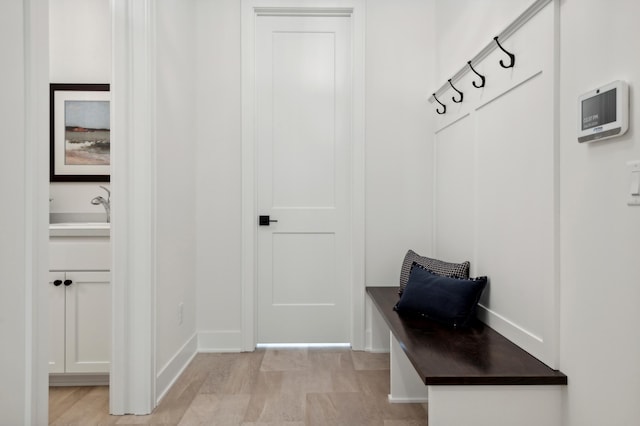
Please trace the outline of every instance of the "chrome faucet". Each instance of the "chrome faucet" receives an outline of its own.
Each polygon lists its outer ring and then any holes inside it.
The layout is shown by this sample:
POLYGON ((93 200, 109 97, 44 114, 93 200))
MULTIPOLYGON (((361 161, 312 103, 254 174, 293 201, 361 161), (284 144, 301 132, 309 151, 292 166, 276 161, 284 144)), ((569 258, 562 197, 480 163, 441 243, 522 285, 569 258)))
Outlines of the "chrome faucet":
POLYGON ((107 192, 108 196, 106 200, 101 196, 98 196, 92 199, 91 202, 92 205, 100 205, 100 204, 104 207, 106 214, 106 222, 109 223, 110 221, 110 197, 111 193, 110 190, 105 187, 101 185, 99 187, 103 189, 107 192))

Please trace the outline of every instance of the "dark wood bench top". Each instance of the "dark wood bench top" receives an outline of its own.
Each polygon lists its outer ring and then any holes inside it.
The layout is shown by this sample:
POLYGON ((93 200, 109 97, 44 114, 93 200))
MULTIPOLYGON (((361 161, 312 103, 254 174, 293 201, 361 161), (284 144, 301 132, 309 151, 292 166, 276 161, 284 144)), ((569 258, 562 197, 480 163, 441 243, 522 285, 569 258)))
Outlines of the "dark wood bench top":
POLYGON ((398 300, 398 287, 367 287, 366 290, 410 361, 426 385, 567 385, 567 376, 560 372, 550 368, 521 348, 479 320, 469 329, 452 329, 426 319, 401 316, 392 309, 398 300))

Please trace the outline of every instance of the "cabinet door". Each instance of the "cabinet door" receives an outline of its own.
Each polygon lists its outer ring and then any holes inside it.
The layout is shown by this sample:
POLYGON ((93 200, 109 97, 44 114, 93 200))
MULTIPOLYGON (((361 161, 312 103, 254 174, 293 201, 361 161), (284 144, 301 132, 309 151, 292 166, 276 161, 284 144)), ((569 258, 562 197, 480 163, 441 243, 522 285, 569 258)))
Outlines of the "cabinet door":
POLYGON ((111 303, 110 272, 88 272, 67 272, 65 277, 73 282, 66 289, 66 373, 108 373, 110 369, 111 319, 111 303))
POLYGON ((49 277, 48 289, 49 295, 49 357, 49 373, 64 373, 65 364, 65 285, 54 286, 53 282, 57 280, 63 281, 66 275, 62 272, 50 272, 49 277))

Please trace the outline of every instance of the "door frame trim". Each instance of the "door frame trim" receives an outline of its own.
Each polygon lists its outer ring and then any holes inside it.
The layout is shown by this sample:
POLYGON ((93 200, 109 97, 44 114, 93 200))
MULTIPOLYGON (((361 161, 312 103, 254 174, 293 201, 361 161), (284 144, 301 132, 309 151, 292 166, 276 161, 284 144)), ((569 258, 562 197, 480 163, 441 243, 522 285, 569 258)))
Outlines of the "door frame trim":
MULTIPOLYGON (((112 157, 114 169, 112 185, 120 203, 114 205, 112 227, 112 354, 109 398, 111 414, 149 414, 155 406, 155 311, 154 194, 154 97, 155 77, 153 73, 155 21, 153 0, 110 0, 112 27, 112 134, 114 138, 135 142, 113 150, 112 157), (134 168, 129 158, 138 158, 134 168)), ((26 216, 25 252, 26 260, 25 349, 27 374, 25 380, 25 424, 46 424, 48 417, 48 387, 49 383, 48 360, 48 294, 40 284, 48 281, 49 259, 48 199, 49 195, 48 156, 49 144, 41 145, 48 138, 48 73, 49 5, 47 0, 24 0, 25 50, 25 153, 25 196, 26 216)))
POLYGON ((23 407, 15 407, 15 411, 22 408, 24 424, 46 424, 48 420, 48 387, 49 383, 48 360, 48 315, 49 307, 48 288, 41 284, 48 282, 49 266, 49 241, 48 216, 49 208, 48 143, 43 147, 42 141, 46 141, 48 130, 49 45, 49 6, 47 0, 25 0, 22 5, 24 66, 24 172, 23 177, 24 191, 24 317, 18 321, 24 325, 24 366, 24 370, 23 407))
POLYGON ((155 242, 155 81, 155 10, 153 0, 111 0, 112 38, 111 122, 113 139, 127 142, 112 146, 112 173, 111 184, 115 202, 112 209, 111 242, 112 266, 111 273, 112 283, 112 350, 109 399, 110 413, 115 415, 130 414, 142 415, 151 413, 156 406, 155 307, 155 277, 156 265, 155 242))
POLYGON ((348 16, 351 23, 351 66, 352 96, 351 185, 350 192, 351 202, 350 236, 352 261, 351 265, 350 342, 353 350, 363 350, 365 339, 365 288, 364 284, 365 254, 365 114, 365 80, 364 76, 365 36, 365 0, 309 0, 302 2, 298 0, 242 0, 241 8, 242 110, 242 208, 241 291, 242 297, 241 330, 243 351, 254 351, 257 341, 257 206, 255 102, 255 25, 257 16, 348 16))

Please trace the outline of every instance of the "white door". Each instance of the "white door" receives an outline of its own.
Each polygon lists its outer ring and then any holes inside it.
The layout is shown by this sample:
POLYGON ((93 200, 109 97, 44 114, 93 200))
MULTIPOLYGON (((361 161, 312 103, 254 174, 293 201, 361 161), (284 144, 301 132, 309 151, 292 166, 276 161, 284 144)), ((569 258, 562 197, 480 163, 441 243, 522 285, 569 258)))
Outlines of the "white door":
POLYGON ((111 295, 110 272, 77 271, 79 272, 66 272, 66 279, 71 281, 70 285, 66 287, 66 334, 65 371, 76 373, 106 373, 110 372, 111 324, 111 295))
POLYGON ((269 215, 272 221, 269 226, 259 226, 257 240, 257 343, 342 343, 350 341, 350 295, 351 253, 349 236, 351 207, 350 192, 351 104, 350 23, 348 17, 258 16, 256 20, 256 95, 257 205, 258 215, 269 215))

